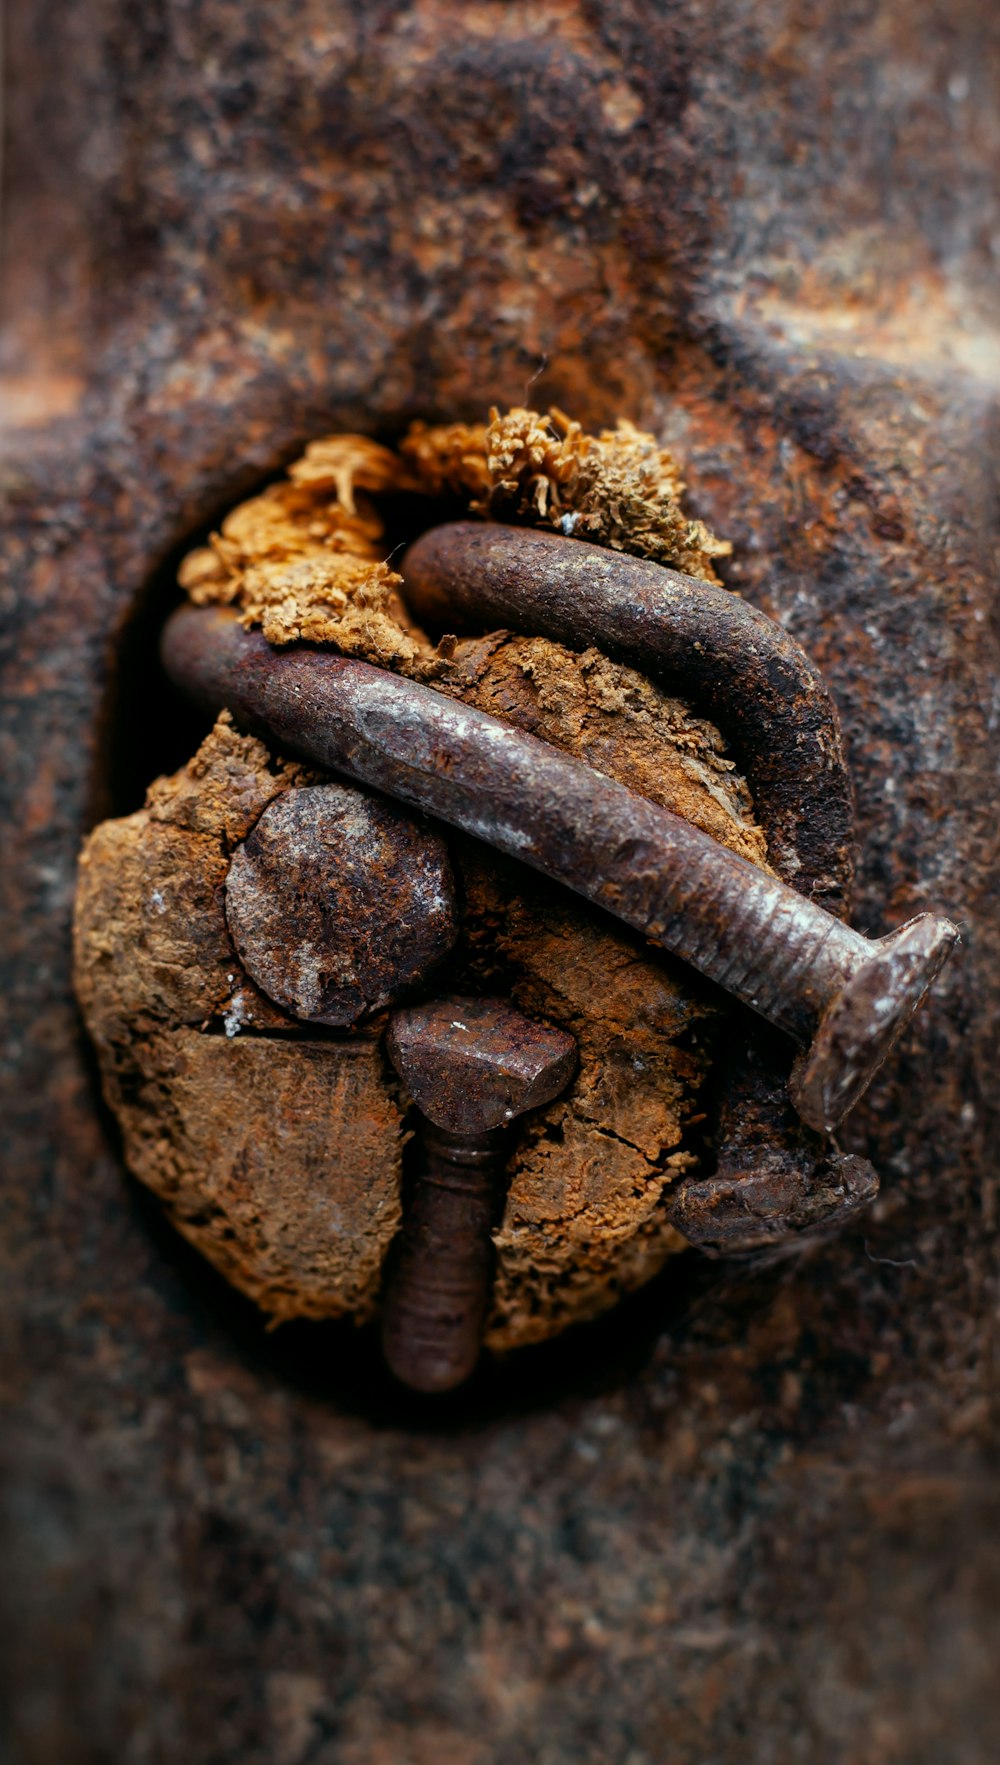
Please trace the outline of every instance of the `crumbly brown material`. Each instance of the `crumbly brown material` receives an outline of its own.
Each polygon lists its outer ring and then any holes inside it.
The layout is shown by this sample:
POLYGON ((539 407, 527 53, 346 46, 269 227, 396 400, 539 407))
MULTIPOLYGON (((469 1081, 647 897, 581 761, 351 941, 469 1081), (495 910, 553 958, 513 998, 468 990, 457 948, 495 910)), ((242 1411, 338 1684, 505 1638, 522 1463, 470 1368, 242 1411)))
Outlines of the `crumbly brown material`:
POLYGON ((291 470, 291 482, 277 483, 230 513, 209 543, 186 556, 178 580, 195 604, 222 603, 239 607, 245 624, 259 625, 270 643, 282 644, 300 640, 335 643, 343 653, 376 656, 384 666, 397 666, 417 651, 398 590, 402 581, 380 558, 383 524, 361 486, 375 482, 382 484, 395 457, 363 438, 342 437, 315 444, 291 470), (350 449, 335 448, 334 441, 351 444, 350 449))
POLYGON ((644 557, 712 583, 718 582, 711 560, 729 554, 732 546, 712 535, 704 524, 685 515, 681 500, 685 487, 676 458, 653 437, 622 418, 615 429, 592 436, 555 407, 545 419, 527 409, 515 409, 503 416, 494 409, 487 436, 487 458, 491 488, 479 509, 493 519, 548 528, 573 537, 644 557))
POLYGON ((235 731, 225 713, 186 768, 151 787, 144 809, 126 819, 102 823, 89 838, 81 856, 75 916, 75 981, 83 1014, 98 1054, 106 1097, 119 1120, 130 1170, 159 1195, 174 1223, 227 1277, 275 1318, 372 1312, 381 1263, 399 1221, 401 1114, 374 1036, 322 1041, 260 993, 236 959, 225 921, 225 885, 230 856, 271 800, 315 775, 270 757, 262 744, 235 731))
POLYGON ((753 819, 750 792, 729 758, 718 730, 634 670, 610 661, 595 648, 578 654, 548 640, 502 633, 449 645, 447 666, 442 669, 440 653, 424 654, 408 672, 432 680, 437 689, 495 715, 586 761, 590 766, 687 819, 753 862, 767 869, 766 841, 753 819))
POLYGON ((413 472, 425 494, 438 496, 446 494, 480 499, 488 497, 492 486, 489 462, 489 430, 486 424, 472 425, 461 423, 431 426, 416 420, 399 445, 399 452, 413 472))

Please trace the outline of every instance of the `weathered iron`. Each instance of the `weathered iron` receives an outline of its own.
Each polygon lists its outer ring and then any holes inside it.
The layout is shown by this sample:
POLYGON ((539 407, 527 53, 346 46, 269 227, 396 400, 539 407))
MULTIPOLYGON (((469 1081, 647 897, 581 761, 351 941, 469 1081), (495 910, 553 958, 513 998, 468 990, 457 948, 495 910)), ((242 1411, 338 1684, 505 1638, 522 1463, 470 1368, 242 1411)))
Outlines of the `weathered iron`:
POLYGON ((387 1037, 387 1052, 422 1115, 421 1154, 385 1296, 382 1339, 387 1362, 397 1377, 415 1390, 440 1393, 464 1382, 474 1370, 490 1296, 493 1265, 491 1230, 501 1196, 507 1132, 517 1118, 553 1100, 571 1079, 576 1063, 576 1043, 568 1033, 529 1020, 503 1000, 450 996, 394 1013, 387 1037))
POLYGON ((182 607, 170 617, 162 639, 162 657, 173 678, 204 704, 228 708, 238 721, 277 740, 282 747, 371 785, 458 826, 602 906, 724 987, 809 1050, 793 1077, 792 1099, 806 1124, 828 1132, 849 1112, 919 1004, 957 939, 957 929, 945 918, 923 913, 880 941, 868 940, 678 817, 500 720, 364 663, 309 649, 275 650, 226 609, 182 607))
POLYGON ((251 977, 271 999, 304 1020, 343 1028, 397 1000, 407 989, 425 981, 453 946, 458 926, 453 876, 444 840, 395 806, 354 787, 325 783, 289 790, 269 805, 233 855, 226 880, 226 919, 241 959, 251 977))

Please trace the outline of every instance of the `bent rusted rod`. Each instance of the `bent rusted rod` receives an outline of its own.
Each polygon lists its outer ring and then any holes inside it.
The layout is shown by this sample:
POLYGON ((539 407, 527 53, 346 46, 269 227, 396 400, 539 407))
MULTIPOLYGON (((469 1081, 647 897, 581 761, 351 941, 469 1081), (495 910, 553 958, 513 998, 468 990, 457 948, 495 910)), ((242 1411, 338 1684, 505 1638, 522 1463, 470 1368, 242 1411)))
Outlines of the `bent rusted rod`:
POLYGON ((629 555, 541 531, 464 521, 428 531, 409 548, 403 563, 406 600, 421 622, 451 632, 503 628, 549 637, 579 650, 590 645, 662 683, 668 682, 722 728, 749 780, 773 865, 787 883, 837 913, 849 903, 853 869, 853 801, 836 710, 821 675, 796 642, 765 615, 729 591, 629 555))
MULTIPOLYGON (((835 707, 818 671, 797 644, 775 622, 727 591, 631 556, 543 532, 465 522, 430 530, 409 549, 403 564, 407 598, 421 621, 458 630, 499 625, 549 637, 578 648, 589 644, 678 690, 722 727, 747 775, 773 863, 785 882, 844 918, 849 910, 853 875, 853 796, 835 707)), ((844 1154, 805 1126, 789 1103, 789 1059, 783 1039, 757 1026, 734 1052, 719 1085, 715 1171, 681 1180, 671 1200, 671 1219, 689 1239, 705 1248, 732 1251, 787 1236, 790 1231, 840 1223, 876 1194, 879 1179, 867 1159, 844 1154)))
POLYGON ((225 610, 185 608, 170 617, 162 641, 163 658, 172 677, 210 707, 227 706, 238 721, 275 739, 284 747, 428 811, 576 891, 695 966, 809 1049, 796 1079, 795 1105, 809 1124, 828 1129, 853 1106, 950 951, 958 932, 946 921, 925 913, 886 939, 872 943, 683 820, 561 752, 489 715, 366 664, 307 649, 277 651, 225 610))

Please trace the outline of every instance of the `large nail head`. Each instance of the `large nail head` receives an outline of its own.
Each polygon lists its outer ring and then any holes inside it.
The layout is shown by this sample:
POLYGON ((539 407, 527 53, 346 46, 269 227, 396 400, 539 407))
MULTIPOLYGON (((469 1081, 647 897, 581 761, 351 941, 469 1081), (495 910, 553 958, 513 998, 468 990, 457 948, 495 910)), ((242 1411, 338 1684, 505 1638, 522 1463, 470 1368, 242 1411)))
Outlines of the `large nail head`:
POLYGON ((242 963, 256 984, 281 1007, 303 1020, 342 1028, 395 1001, 405 990, 425 980, 454 944, 458 929, 454 885, 445 841, 398 807, 362 790, 335 783, 291 789, 271 803, 233 856, 226 883, 226 918, 242 963))

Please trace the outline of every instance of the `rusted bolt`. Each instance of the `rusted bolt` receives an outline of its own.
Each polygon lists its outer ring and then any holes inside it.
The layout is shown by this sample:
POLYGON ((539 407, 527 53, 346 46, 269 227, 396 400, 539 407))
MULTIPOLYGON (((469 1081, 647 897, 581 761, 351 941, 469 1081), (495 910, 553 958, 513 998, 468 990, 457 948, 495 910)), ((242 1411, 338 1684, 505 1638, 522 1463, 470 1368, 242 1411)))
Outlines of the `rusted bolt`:
POLYGON ((422 1392, 442 1392, 462 1383, 474 1371, 489 1302, 493 1273, 492 1226, 500 1196, 508 1129, 515 1119, 555 1098, 574 1075, 577 1045, 568 1033, 529 1020, 500 1000, 452 997, 396 1012, 390 1023, 386 1050, 423 1117, 419 1165, 385 1299, 383 1345, 388 1365, 401 1381, 422 1392))
POLYGON ((327 784, 291 789, 271 803, 233 856, 226 883, 226 915, 243 967, 270 998, 300 1019, 344 1027, 398 999, 409 988, 425 980, 452 947, 458 932, 454 884, 445 841, 394 805, 349 785, 327 784))
POLYGON ((163 659, 173 678, 214 709, 227 706, 242 725, 266 733, 281 746, 438 816, 581 894, 695 967, 808 1048, 793 1078, 792 1096, 804 1121, 827 1132, 849 1111, 919 1004, 959 936, 950 920, 923 913, 886 938, 871 942, 685 821, 499 719, 363 663, 304 648, 276 651, 226 609, 183 607, 172 615, 163 637, 163 659))

